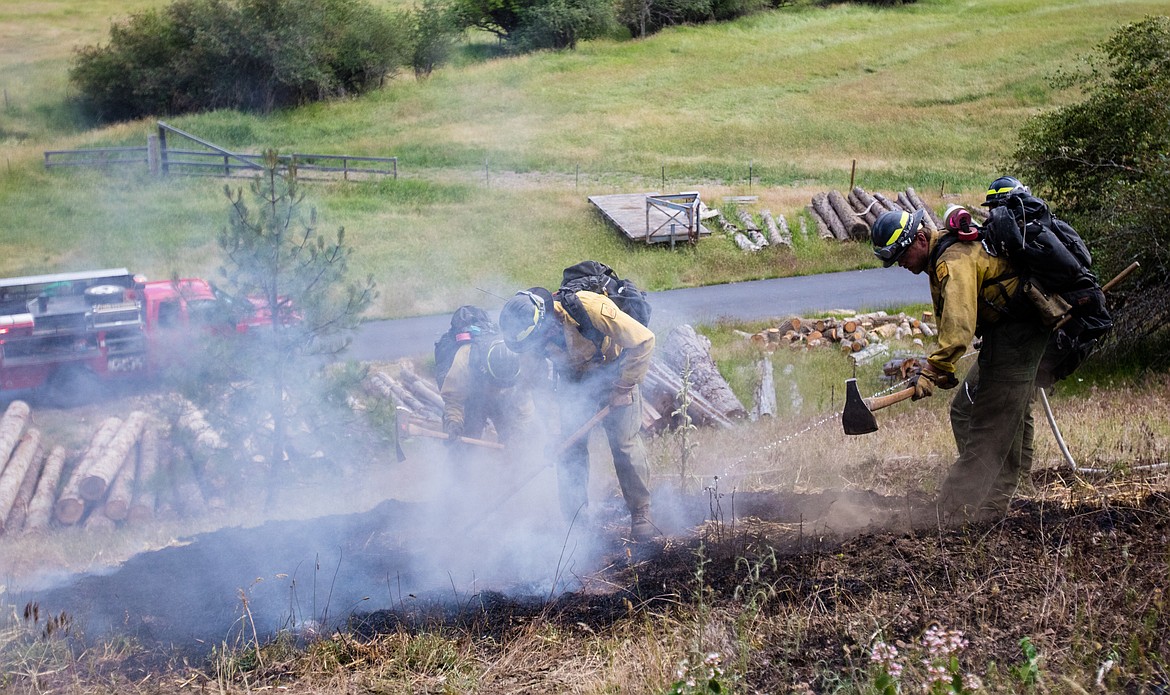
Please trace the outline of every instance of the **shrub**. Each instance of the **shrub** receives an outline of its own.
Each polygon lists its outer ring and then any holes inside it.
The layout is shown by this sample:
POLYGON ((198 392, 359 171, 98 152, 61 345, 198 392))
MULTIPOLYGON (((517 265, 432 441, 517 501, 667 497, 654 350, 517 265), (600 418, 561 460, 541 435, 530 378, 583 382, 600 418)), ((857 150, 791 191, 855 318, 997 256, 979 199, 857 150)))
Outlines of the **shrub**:
MULTIPOLYGON (((1059 213, 1075 223, 1097 254, 1097 266, 1105 279, 1134 259, 1142 263, 1143 272, 1119 291, 1116 298, 1124 300, 1114 313, 1118 326, 1114 351, 1123 352, 1160 343, 1153 338, 1165 333, 1170 322, 1170 286, 1164 279, 1170 271, 1170 165, 1165 154, 1170 151, 1170 18, 1160 15, 1121 28, 1086 61, 1087 72, 1057 76, 1057 83, 1080 85, 1086 95, 1083 101, 1031 118, 1022 129, 1014 158, 1017 174, 1047 199, 1059 213)), ((1154 351, 1138 360, 1165 367, 1170 359, 1163 351, 1154 351)))
POLYGON ((707 21, 712 17, 712 0, 618 0, 617 9, 618 19, 630 32, 632 36, 643 37, 652 34, 666 27, 685 23, 707 21))
POLYGON ((577 41, 604 35, 614 23, 614 6, 610 0, 457 0, 454 10, 461 28, 475 27, 495 34, 505 41, 508 48, 514 51, 527 51, 548 48, 575 48, 577 41))
POLYGON ((610 0, 548 0, 527 8, 522 14, 522 25, 513 37, 512 45, 516 50, 561 49, 574 49, 578 41, 598 37, 605 34, 613 24, 613 7, 610 0))
POLYGON ((456 21, 450 9, 440 0, 423 0, 422 4, 410 13, 411 33, 413 39, 410 62, 416 76, 422 78, 430 75, 434 69, 449 59, 456 30, 456 21))
POLYGON ((69 76, 80 92, 82 105, 100 122, 155 115, 227 108, 264 112, 339 95, 358 93, 378 86, 404 63, 408 42, 403 21, 359 1, 337 0, 177 0, 164 9, 141 12, 111 26, 109 44, 80 48, 69 76))

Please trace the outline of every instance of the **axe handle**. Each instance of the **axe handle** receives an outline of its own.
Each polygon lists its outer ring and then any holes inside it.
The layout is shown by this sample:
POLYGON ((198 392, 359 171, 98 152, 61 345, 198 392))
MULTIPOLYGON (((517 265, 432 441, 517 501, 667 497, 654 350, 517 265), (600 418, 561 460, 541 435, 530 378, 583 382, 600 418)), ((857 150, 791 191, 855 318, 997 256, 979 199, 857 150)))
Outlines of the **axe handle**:
POLYGON ((869 398, 864 401, 871 412, 876 411, 881 409, 908 399, 914 395, 915 387, 909 387, 900 391, 884 396, 869 398))
MULTIPOLYGON (((422 427, 413 423, 408 423, 406 430, 409 435, 418 435, 442 439, 451 439, 447 433, 422 427)), ((461 436, 457 438, 459 442, 501 450, 505 447, 502 443, 485 440, 461 436)))
POLYGON ((574 433, 560 443, 555 450, 555 455, 559 456, 561 454, 580 439, 587 434, 603 419, 610 413, 612 406, 608 404, 602 408, 574 433))
POLYGON ((1115 286, 1126 279, 1129 275, 1140 267, 1140 264, 1136 261, 1135 261, 1121 271, 1112 279, 1101 287, 1103 292, 1108 292, 1115 286))
MULTIPOLYGON (((1140 262, 1134 261, 1115 276, 1101 288, 1103 293, 1108 292, 1140 267, 1140 262)), ((1066 315, 1053 327, 1053 331, 1058 330, 1071 320, 1072 315, 1066 315)))

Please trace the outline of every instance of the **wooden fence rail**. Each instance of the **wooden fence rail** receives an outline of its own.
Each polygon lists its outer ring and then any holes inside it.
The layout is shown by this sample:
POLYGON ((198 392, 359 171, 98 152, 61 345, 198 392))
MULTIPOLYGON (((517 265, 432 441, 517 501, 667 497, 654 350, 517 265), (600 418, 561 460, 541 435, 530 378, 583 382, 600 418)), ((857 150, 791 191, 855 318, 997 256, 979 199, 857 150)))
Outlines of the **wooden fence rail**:
POLYGON ((44 151, 45 168, 64 167, 104 167, 122 165, 141 165, 148 164, 148 147, 115 147, 73 150, 66 150, 44 151))
MULTIPOLYGON (((153 174, 164 176, 173 174, 229 177, 254 174, 263 169, 263 154, 232 152, 159 121, 157 135, 149 136, 147 147, 124 147, 44 151, 46 168, 77 167, 147 166, 153 174), (168 145, 168 139, 178 136, 204 149, 179 149, 168 145)), ((344 181, 354 176, 398 176, 398 158, 349 155, 295 153, 277 156, 284 170, 293 165, 303 178, 332 178, 339 173, 344 181), (313 172, 323 176, 312 177, 313 172)))

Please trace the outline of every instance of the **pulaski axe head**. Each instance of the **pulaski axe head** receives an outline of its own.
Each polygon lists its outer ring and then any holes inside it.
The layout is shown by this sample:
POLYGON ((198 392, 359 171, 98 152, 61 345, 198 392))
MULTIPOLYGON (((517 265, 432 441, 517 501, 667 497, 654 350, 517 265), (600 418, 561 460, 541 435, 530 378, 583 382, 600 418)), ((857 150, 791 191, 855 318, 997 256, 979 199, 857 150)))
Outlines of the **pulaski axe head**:
POLYGON ((866 399, 862 399, 855 379, 851 378, 846 381, 846 400, 842 416, 842 422, 845 435, 857 435, 870 433, 878 430, 878 425, 873 412, 910 398, 915 395, 915 387, 911 386, 900 391, 883 396, 866 399))
POLYGON ((842 414, 842 423, 845 435, 860 435, 874 432, 878 430, 878 424, 873 413, 861 395, 855 378, 851 378, 846 381, 846 396, 844 408, 842 414))
POLYGON ((402 439, 408 436, 408 425, 410 414, 409 410, 400 406, 396 408, 396 415, 395 419, 396 425, 395 448, 397 461, 401 462, 405 461, 406 457, 400 443, 402 439))

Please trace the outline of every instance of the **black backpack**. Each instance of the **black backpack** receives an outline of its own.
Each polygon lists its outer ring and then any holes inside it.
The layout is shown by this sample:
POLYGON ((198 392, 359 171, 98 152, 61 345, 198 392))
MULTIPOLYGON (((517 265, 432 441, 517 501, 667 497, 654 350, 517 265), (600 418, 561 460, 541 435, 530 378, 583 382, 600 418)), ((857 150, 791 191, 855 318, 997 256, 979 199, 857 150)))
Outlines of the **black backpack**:
POLYGON ((498 332, 495 325, 483 310, 474 306, 466 305, 458 308, 452 316, 450 328, 435 343, 434 350, 436 382, 441 390, 444 380, 451 367, 456 353, 462 345, 488 337, 494 337, 498 332))
POLYGON ((1014 193, 1004 199, 1003 204, 991 210, 982 233, 992 252, 1007 257, 1020 276, 1024 291, 1042 300, 1059 303, 1060 310, 1052 312, 1051 324, 1056 322, 1057 314, 1064 313, 1068 318, 1053 333, 1041 363, 1037 381, 1040 386, 1047 387, 1072 373, 1091 353, 1100 339, 1112 329, 1113 322, 1107 308, 1104 293, 1091 269, 1092 257, 1082 238, 1070 225, 1053 215, 1044 201, 1026 193, 1014 193))
POLYGON ((580 291, 588 291, 607 296, 624 312, 645 326, 649 326, 651 311, 645 292, 639 289, 632 281, 620 279, 610 267, 597 261, 587 260, 564 269, 560 288, 556 295, 566 312, 579 324, 579 331, 599 347, 604 337, 592 322, 576 294, 580 291))

